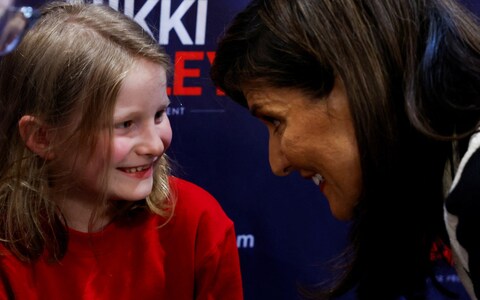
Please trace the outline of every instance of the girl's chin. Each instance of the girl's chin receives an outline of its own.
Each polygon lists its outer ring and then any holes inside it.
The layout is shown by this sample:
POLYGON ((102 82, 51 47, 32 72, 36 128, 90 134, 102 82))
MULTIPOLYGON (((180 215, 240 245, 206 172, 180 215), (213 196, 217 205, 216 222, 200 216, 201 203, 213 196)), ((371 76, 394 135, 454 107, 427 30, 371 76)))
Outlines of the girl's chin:
POLYGON ((124 193, 118 194, 113 197, 110 198, 110 200, 115 201, 129 201, 134 202, 143 200, 147 198, 151 193, 151 189, 149 189, 149 190, 143 193, 139 193, 139 192, 133 194, 131 193, 124 193))

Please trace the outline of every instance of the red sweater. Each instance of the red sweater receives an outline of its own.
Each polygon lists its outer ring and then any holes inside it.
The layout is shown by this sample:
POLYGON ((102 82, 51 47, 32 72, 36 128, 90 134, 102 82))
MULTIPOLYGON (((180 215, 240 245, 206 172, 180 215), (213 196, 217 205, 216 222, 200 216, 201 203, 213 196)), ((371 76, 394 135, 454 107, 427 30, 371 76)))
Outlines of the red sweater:
POLYGON ((214 198, 200 187, 179 179, 174 179, 170 182, 178 198, 174 216, 164 227, 158 227, 165 222, 163 218, 147 212, 142 212, 131 218, 116 221, 106 227, 103 231, 95 233, 83 233, 71 230, 68 250, 65 257, 59 262, 49 263, 43 259, 33 263, 22 263, 9 253, 1 257, 0 276, 0 299, 19 299, 70 299, 113 299, 202 300, 243 300, 239 260, 233 223, 225 214, 214 198))

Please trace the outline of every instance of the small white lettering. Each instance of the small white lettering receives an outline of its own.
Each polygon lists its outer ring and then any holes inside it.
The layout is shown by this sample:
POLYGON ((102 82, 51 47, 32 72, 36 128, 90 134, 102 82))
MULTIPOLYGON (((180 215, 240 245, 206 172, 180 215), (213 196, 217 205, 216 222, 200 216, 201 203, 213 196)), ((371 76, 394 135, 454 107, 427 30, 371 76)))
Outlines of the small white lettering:
POLYGON ((185 107, 181 106, 183 107, 168 107, 166 111, 167 115, 170 116, 175 116, 184 115, 185 113, 185 107))
POLYGON ((436 275, 436 278, 438 282, 443 283, 460 283, 460 280, 458 276, 454 274, 447 274, 445 275, 436 275))
POLYGON ((240 248, 254 248, 255 240, 254 236, 250 234, 246 234, 248 235, 237 235, 237 247, 240 248))

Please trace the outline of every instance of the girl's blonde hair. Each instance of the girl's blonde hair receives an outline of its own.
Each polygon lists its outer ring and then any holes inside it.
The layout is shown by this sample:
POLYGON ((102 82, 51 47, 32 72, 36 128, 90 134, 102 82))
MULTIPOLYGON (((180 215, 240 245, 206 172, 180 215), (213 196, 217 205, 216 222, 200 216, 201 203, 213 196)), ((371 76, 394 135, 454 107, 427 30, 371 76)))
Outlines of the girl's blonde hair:
MULTIPOLYGON (((49 192, 51 186, 65 187, 67 174, 46 174, 50 162, 32 153, 25 145, 19 133, 18 122, 23 115, 32 115, 51 127, 73 133, 61 144, 61 152, 76 158, 80 152, 92 155, 96 146, 100 129, 108 128, 111 136, 113 111, 118 93, 123 80, 137 59, 144 59, 162 66, 166 71, 170 72, 170 59, 161 46, 133 20, 107 6, 81 3, 52 2, 43 6, 41 19, 26 35, 18 49, 0 62, 0 154, 4 162, 0 166, 0 236, 7 247, 20 259, 29 260, 35 259, 47 251, 52 258, 59 259, 65 254, 68 238, 66 224, 57 205, 52 201, 49 192)), ((153 191, 145 201, 136 202, 114 201, 116 214, 132 212, 135 208, 148 207, 152 212, 167 217, 172 213, 174 203, 171 199, 168 182, 169 166, 165 155, 156 168, 153 191)), ((106 183, 107 169, 100 176, 102 183, 106 183)), ((104 194, 100 203, 106 204, 104 194)))

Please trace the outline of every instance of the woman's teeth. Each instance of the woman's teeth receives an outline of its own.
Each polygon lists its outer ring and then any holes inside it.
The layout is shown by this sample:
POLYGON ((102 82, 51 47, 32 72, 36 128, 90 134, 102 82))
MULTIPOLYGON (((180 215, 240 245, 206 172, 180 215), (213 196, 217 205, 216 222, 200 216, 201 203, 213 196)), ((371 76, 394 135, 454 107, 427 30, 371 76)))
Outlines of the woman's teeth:
POLYGON ((317 186, 319 186, 324 180, 324 178, 319 174, 317 174, 313 176, 312 179, 317 186))

